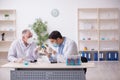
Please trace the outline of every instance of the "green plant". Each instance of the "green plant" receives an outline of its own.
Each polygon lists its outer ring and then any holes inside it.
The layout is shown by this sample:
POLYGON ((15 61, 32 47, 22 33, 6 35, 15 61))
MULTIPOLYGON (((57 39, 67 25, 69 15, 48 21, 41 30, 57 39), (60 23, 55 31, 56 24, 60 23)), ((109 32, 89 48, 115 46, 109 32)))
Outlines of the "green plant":
POLYGON ((34 31, 37 36, 37 40, 38 40, 37 44, 40 46, 42 46, 48 38, 47 26, 47 22, 43 22, 39 17, 37 20, 36 18, 36 21, 31 25, 30 26, 33 31, 34 31))
POLYGON ((5 17, 9 17, 9 14, 4 14, 5 17))

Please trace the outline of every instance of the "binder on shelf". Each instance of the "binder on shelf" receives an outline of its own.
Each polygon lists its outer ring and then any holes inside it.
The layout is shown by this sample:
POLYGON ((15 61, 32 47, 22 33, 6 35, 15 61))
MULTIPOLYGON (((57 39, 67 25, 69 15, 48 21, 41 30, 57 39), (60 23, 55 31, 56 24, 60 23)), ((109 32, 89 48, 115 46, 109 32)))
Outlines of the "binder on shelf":
POLYGON ((100 52, 100 56, 99 60, 102 61, 104 60, 104 53, 102 52, 100 52))
POLYGON ((84 52, 84 57, 88 58, 87 57, 87 52, 84 52))
POLYGON ((112 52, 107 52, 106 57, 107 60, 110 61, 112 60, 111 53, 112 52))
POLYGON ((88 61, 91 61, 91 56, 90 51, 88 54, 87 52, 87 57, 88 61))
POLYGON ((89 52, 85 52, 83 51, 81 55, 83 57, 87 58, 88 61, 92 60, 91 59, 91 54, 89 52))
POLYGON ((98 61, 98 53, 96 53, 98 52, 94 53, 94 61, 98 61))
POLYGON ((113 61, 117 61, 118 59, 118 52, 113 52, 112 55, 112 59, 113 61))
POLYGON ((116 52, 111 52, 113 51, 107 53, 107 60, 112 61, 117 61, 118 59, 118 52, 114 51, 116 52))
POLYGON ((114 55, 114 60, 118 60, 118 52, 115 52, 114 55))
POLYGON ((84 52, 82 50, 81 55, 83 58, 84 56, 84 52))
POLYGON ((85 57, 87 58, 87 52, 82 51, 82 55, 80 56, 85 57))
POLYGON ((111 52, 111 60, 114 61, 114 56, 115 58, 114 53, 114 52, 111 52))

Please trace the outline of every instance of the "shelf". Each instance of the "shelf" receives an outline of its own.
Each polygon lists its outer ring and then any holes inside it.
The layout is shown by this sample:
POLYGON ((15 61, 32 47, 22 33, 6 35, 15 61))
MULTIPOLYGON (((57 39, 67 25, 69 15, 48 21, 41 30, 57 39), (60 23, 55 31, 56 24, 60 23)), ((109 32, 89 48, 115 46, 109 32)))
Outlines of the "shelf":
MULTIPOLYGON (((117 8, 79 8, 78 11, 78 47, 79 51, 84 51, 84 47, 87 47, 88 49, 89 50, 85 51, 86 53, 90 51, 92 51, 91 53, 95 51, 99 54, 97 55, 95 53, 95 57, 96 56, 98 57, 98 61, 100 61, 99 58, 101 57, 99 52, 104 51, 116 51, 120 52, 120 48, 119 44, 120 44, 119 26, 120 28, 119 23, 119 18, 120 20, 119 13, 119 9, 117 8), (98 49, 96 50, 90 50, 92 49, 98 49)), ((120 59, 119 56, 120 58, 120 53, 118 53, 118 60, 120 59)), ((92 53, 92 58, 90 59, 94 60, 93 58, 94 56, 92 53)), ((103 56, 105 56, 104 54, 103 56)), ((106 59, 107 61, 107 58, 106 59)))
POLYGON ((8 63, 8 59, 6 58, 4 59, 0 59, 0 67, 3 65, 8 63))
POLYGON ((15 22, 15 20, 0 20, 0 22, 15 22))
POLYGON ((78 40, 81 42, 97 42, 99 40, 78 40))
POLYGON ((7 53, 9 51, 7 50, 0 50, 0 53, 7 53))
POLYGON ((89 50, 83 51, 85 50, 81 50, 78 52, 90 52, 90 51, 94 52, 98 52, 98 50, 89 50))
POLYGON ((10 46, 13 41, 16 37, 16 10, 14 9, 0 9, 0 38, 1 36, 0 40, 0 59, 2 62, 5 58, 6 60, 7 62, 7 57, 10 46), (5 33, 5 40, 3 41, 1 40, 2 38, 2 33, 5 33))
POLYGON ((79 19, 79 21, 97 21, 97 19, 79 19))
POLYGON ((14 30, 6 31, 8 30, 0 30, 0 32, 4 32, 8 33, 15 32, 14 30))
POLYGON ((119 42, 119 40, 100 40, 100 42, 119 42))
POLYGON ((105 51, 120 51, 118 50, 101 50, 98 52, 105 51))
POLYGON ((120 9, 116 8, 99 8, 100 11, 105 11, 103 12, 108 11, 118 11, 120 9))
POLYGON ((80 8, 82 9, 78 9, 78 11, 96 11, 98 9, 92 8, 80 8))
POLYGON ((96 29, 81 29, 78 31, 99 31, 96 29))
POLYGON ((101 60, 97 61, 91 60, 93 61, 88 61, 90 62, 99 63, 97 62, 102 63, 114 63, 112 62, 117 63, 119 63, 120 61, 118 60, 112 61, 108 60, 104 60, 100 61, 101 60))
POLYGON ((119 31, 119 29, 99 29, 101 30, 93 29, 81 29, 78 31, 119 31))
POLYGON ((119 29, 100 29, 100 31, 119 31, 119 29))
POLYGON ((100 21, 118 21, 120 19, 100 19, 100 21))
POLYGON ((13 12, 17 10, 10 9, 12 10, 8 9, 0 9, 0 12, 13 12))
POLYGON ((10 43, 14 41, 12 41, 0 41, 0 43, 7 43, 5 42, 10 43))
MULTIPOLYGON (((111 63, 115 62, 119 63, 120 61, 113 61, 106 60, 102 61, 99 61, 99 63, 111 63)), ((98 61, 93 61, 96 62, 98 61)))
MULTIPOLYGON (((91 52, 89 51, 93 52, 97 52, 99 51, 97 50, 89 50, 83 51, 85 50, 81 50, 78 52, 84 52, 82 51, 87 52, 91 52)), ((101 50, 98 52, 106 51, 120 51, 118 50, 101 50)))

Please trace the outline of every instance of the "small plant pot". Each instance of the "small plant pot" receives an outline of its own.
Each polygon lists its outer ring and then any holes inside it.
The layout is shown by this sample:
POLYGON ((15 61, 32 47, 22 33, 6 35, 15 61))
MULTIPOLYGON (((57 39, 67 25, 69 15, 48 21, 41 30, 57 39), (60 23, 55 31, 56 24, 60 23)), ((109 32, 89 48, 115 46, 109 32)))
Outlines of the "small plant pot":
POLYGON ((8 20, 9 18, 9 14, 5 14, 4 17, 5 20, 8 20))

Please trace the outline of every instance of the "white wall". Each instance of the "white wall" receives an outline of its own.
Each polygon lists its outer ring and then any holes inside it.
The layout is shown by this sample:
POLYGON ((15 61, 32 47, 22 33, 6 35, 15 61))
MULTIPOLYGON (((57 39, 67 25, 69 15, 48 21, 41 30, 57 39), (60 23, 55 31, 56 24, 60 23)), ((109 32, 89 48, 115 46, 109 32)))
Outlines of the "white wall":
POLYGON ((48 22, 48 29, 50 33, 53 30, 59 30, 63 35, 68 37, 76 41, 77 43, 77 9, 80 8, 93 8, 110 7, 119 7, 120 9, 120 0, 0 0, 0 9, 16 9, 17 11, 17 33, 18 37, 20 37, 20 33, 23 29, 28 27, 28 25, 33 23, 35 19, 39 17, 48 22), (52 9, 53 9, 55 8, 59 9, 60 13, 59 17, 55 18, 50 15, 52 9))

